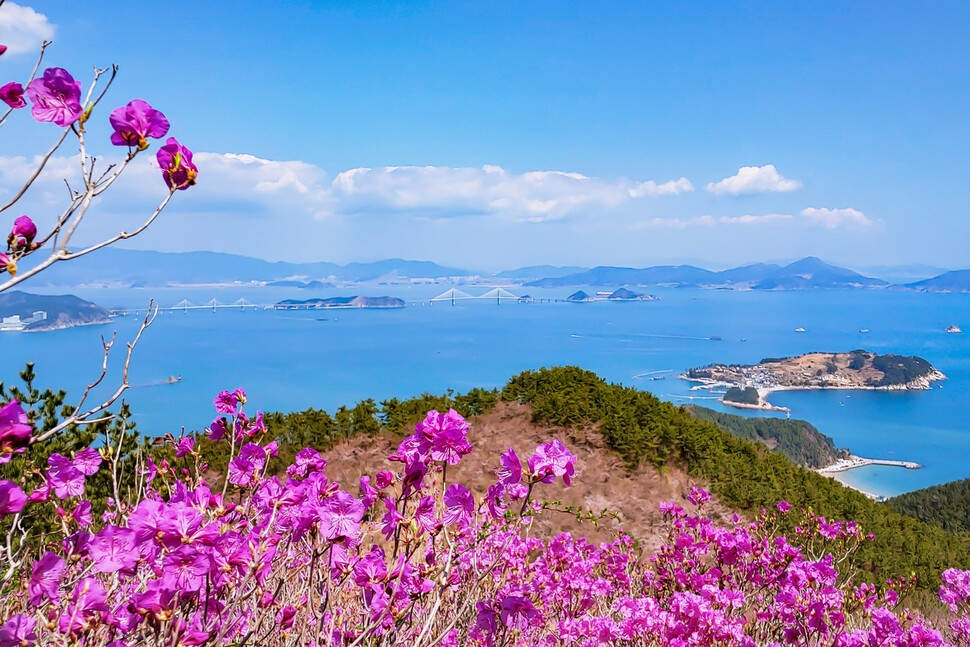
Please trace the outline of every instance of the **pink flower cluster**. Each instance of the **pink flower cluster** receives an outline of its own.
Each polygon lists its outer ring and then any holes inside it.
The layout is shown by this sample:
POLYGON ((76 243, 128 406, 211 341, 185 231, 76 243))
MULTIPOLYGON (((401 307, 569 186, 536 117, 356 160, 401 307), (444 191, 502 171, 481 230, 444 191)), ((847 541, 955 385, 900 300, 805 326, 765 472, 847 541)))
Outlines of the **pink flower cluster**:
MULTIPOLYGON (((243 413, 247 396, 240 389, 215 398, 218 417, 208 432, 228 445, 229 469, 222 492, 209 486, 204 477, 208 470, 190 437, 171 440, 179 465, 147 463, 143 495, 94 512, 84 496, 85 479, 103 468, 100 452, 89 448, 70 457, 52 454, 42 485, 26 496, 18 483, 0 482, 0 520, 53 504, 63 527, 63 537, 44 545, 16 574, 0 605, 0 647, 29 647, 34 644, 137 645, 257 644, 262 645, 605 645, 834 645, 839 647, 945 645, 944 635, 916 614, 898 610, 895 591, 851 582, 838 566, 866 539, 856 524, 830 521, 780 503, 777 510, 724 527, 670 503, 662 507, 670 528, 664 546, 653 556, 644 556, 628 535, 598 546, 564 533, 547 542, 530 536, 531 520, 545 508, 531 498, 535 487, 573 478, 577 459, 558 441, 541 444, 524 465, 512 449, 503 454, 495 471, 497 479, 482 498, 447 478, 448 470, 472 452, 466 421, 454 411, 429 413, 389 459, 401 468, 364 477, 351 489, 329 479, 326 460, 313 448, 302 449, 282 475, 271 474, 267 466, 276 452, 258 413, 252 420, 243 413), (793 519, 795 530, 786 536, 779 529, 793 519)), ((948 635, 966 642, 970 572, 946 571, 940 597, 960 615, 948 635)), ((15 402, 4 407, 0 435, 16 447, 24 436, 15 402)), ((687 497, 701 510, 710 496, 696 487, 687 497)))

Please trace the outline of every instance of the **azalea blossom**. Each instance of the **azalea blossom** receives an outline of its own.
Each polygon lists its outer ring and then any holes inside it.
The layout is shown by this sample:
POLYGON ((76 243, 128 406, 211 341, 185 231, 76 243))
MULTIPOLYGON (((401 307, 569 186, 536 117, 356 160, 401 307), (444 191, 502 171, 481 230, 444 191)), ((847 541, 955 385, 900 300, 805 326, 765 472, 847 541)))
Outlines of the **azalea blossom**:
POLYGON ((461 526, 465 526, 471 523, 475 507, 475 502, 474 497, 468 489, 456 483, 449 486, 444 495, 443 500, 445 507, 445 512, 443 520, 446 525, 450 525, 457 524, 461 526))
POLYGON ((12 248, 25 248, 30 246, 37 234, 37 228, 32 219, 25 215, 16 218, 7 240, 8 246, 12 248))
MULTIPOLYGON (((0 408, 0 464, 8 463, 14 453, 22 453, 29 444, 32 428, 27 415, 22 408, 18 400, 12 400, 0 408)), ((6 256, 0 253, 0 266, 8 261, 6 256)))
POLYGON ((17 266, 14 260, 4 253, 0 251, 0 271, 5 270, 12 276, 15 276, 17 272, 17 266))
POLYGON ((539 445, 534 454, 528 461, 529 467, 536 480, 543 483, 552 483, 556 477, 561 476, 565 484, 569 486, 571 477, 574 473, 574 465, 577 460, 559 440, 554 440, 549 443, 539 445))
MULTIPOLYGON (((162 171, 164 181, 171 190, 183 190, 196 183, 196 178, 198 174, 198 169, 192 161, 192 152, 181 144, 173 137, 169 137, 166 142, 156 153, 156 159, 162 171)), ((220 411, 220 413, 231 413, 228 411, 220 411)))
POLYGON ((124 106, 117 108, 110 113, 109 121, 114 131, 111 136, 111 144, 144 150, 149 146, 147 138, 158 139, 165 136, 171 125, 162 113, 143 100, 135 99, 124 106))
POLYGON ((42 122, 52 122, 61 127, 66 127, 76 122, 82 115, 83 109, 80 104, 81 90, 81 83, 77 81, 65 70, 61 68, 49 68, 44 71, 43 76, 30 82, 26 89, 26 93, 32 104, 31 113, 35 120, 42 122))
POLYGON ((0 87, 0 101, 2 101, 11 108, 16 109, 26 107, 27 104, 24 98, 24 88, 19 82, 11 82, 0 87))
POLYGON ((21 488, 15 482, 6 480, 0 481, 0 520, 6 516, 18 513, 23 509, 27 501, 27 497, 21 488))
MULTIPOLYGON (((33 644, 37 641, 36 626, 36 619, 27 615, 19 614, 13 614, 0 628, 0 647, 25 647, 33 644)), ((0 55, 6 48, 0 45, 0 55)))

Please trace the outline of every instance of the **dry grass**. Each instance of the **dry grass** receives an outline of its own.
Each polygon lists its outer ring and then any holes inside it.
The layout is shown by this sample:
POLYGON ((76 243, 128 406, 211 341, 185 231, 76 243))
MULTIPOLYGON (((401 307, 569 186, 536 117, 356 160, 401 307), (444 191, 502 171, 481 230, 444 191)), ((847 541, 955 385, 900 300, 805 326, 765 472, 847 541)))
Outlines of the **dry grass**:
MULTIPOLYGON (((606 448, 602 436, 594 429, 572 429, 539 425, 532 422, 530 408, 525 405, 499 403, 491 412, 470 420, 469 439, 476 449, 448 474, 448 482, 460 482, 480 497, 494 481, 500 454, 512 446, 524 464, 537 445, 558 437, 578 458, 572 487, 566 488, 560 483, 536 487, 535 496, 541 500, 561 500, 564 505, 580 506, 596 512, 606 509, 619 515, 622 521, 606 518, 596 527, 566 514, 547 511, 539 520, 533 533, 544 538, 565 531, 599 542, 607 540, 621 527, 650 550, 658 547, 664 531, 658 507, 661 501, 672 501, 687 507, 686 495, 693 484, 704 486, 676 468, 656 469, 647 465, 633 471, 624 468, 618 456, 606 448)), ((373 438, 363 437, 353 438, 323 454, 328 459, 327 475, 353 491, 360 476, 391 468, 385 457, 396 448, 398 438, 388 434, 373 438)), ((726 522, 733 512, 713 499, 706 512, 716 520, 726 522)))

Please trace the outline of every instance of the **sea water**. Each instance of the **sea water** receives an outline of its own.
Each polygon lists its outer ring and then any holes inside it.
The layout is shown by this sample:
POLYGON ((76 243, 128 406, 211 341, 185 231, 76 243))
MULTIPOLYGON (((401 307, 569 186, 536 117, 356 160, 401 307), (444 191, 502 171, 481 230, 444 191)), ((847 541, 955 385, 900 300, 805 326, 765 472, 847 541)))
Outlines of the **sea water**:
POLYGON ((104 385, 91 395, 92 401, 117 386, 127 341, 136 333, 149 298, 166 307, 185 299, 193 303, 247 301, 266 305, 282 299, 347 294, 394 295, 409 301, 403 309, 162 311, 136 347, 130 367, 128 400, 141 432, 152 435, 204 428, 215 416, 211 398, 222 389, 246 388, 252 409, 292 411, 312 407, 330 410, 370 397, 375 400, 481 387, 499 387, 521 370, 564 364, 578 365, 613 381, 647 390, 676 403, 694 403, 743 415, 785 415, 726 408, 708 391, 690 391, 691 384, 675 378, 684 369, 713 362, 758 363, 762 358, 861 348, 877 352, 921 355, 950 378, 927 391, 812 391, 775 393, 769 398, 860 456, 919 462, 924 468, 868 467, 845 473, 845 480, 866 491, 886 496, 970 476, 970 335, 946 334, 943 328, 953 323, 970 330, 970 295, 939 295, 883 290, 789 291, 785 292, 655 289, 660 301, 572 303, 562 301, 572 290, 518 289, 549 302, 523 304, 482 300, 428 303, 444 287, 439 286, 381 287, 317 291, 255 287, 110 290, 72 290, 77 295, 108 307, 141 308, 141 314, 115 318, 111 324, 39 333, 0 333, 0 379, 11 385, 26 361, 35 361, 39 386, 67 389, 72 403, 100 370, 101 338, 117 334, 104 385), (181 376, 181 383, 164 384, 169 376, 181 376))

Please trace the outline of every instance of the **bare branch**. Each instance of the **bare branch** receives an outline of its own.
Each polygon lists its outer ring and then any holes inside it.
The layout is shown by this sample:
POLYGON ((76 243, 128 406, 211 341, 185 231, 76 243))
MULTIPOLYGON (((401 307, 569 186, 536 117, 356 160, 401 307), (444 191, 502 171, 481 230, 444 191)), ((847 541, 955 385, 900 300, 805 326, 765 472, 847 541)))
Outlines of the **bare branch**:
POLYGON ((42 159, 39 166, 18 193, 6 204, 0 208, 1 213, 12 206, 25 194, 28 189, 37 178, 43 170, 53 153, 60 147, 67 135, 71 131, 71 127, 66 127, 63 131, 60 137, 55 144, 42 159))
MULTIPOLYGON (((77 252, 71 252, 65 249, 66 239, 59 250, 54 251, 49 257, 35 267, 20 273, 0 285, 0 292, 10 289, 25 280, 45 270, 57 262, 74 259, 110 245, 116 242, 136 236, 146 229, 155 220, 174 194, 173 188, 166 196, 153 213, 144 223, 132 232, 123 231, 113 237, 77 252)), ((77 208, 86 209, 90 202, 89 198, 86 203, 77 208)), ((83 212, 79 215, 83 217, 83 212)))
POLYGON ((84 401, 87 397, 90 390, 102 381, 105 375, 108 352, 113 342, 104 343, 105 353, 101 373, 95 381, 87 387, 73 414, 48 431, 31 439, 31 444, 44 442, 59 432, 73 425, 94 423, 92 416, 104 411, 114 403, 129 388, 128 375, 133 351, 145 330, 153 323, 158 312, 158 307, 151 301, 148 311, 134 339, 127 344, 127 352, 122 373, 121 383, 113 394, 100 404, 82 413, 80 411, 84 401))

